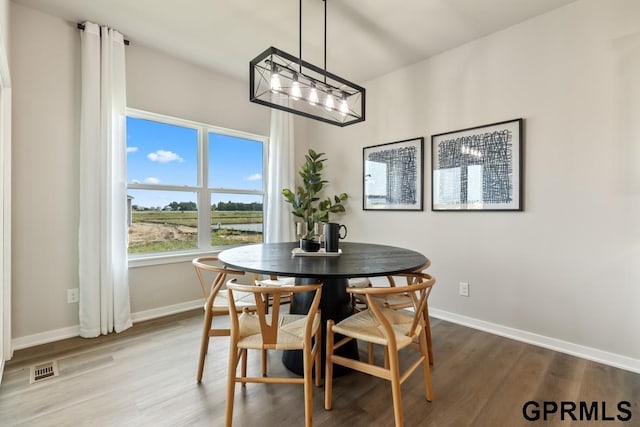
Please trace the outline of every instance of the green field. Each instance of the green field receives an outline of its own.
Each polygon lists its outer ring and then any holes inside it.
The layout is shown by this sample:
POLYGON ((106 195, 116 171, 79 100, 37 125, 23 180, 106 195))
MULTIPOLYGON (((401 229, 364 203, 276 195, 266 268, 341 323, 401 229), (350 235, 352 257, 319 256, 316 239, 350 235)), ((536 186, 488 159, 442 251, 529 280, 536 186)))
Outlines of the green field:
MULTIPOLYGON (((129 232, 129 253, 146 253, 193 249, 197 248, 197 211, 132 211, 132 225, 129 232)), ((210 216, 211 232, 211 245, 216 246, 226 246, 262 242, 262 233, 256 232, 221 229, 215 229, 218 225, 222 226, 232 224, 259 224, 263 222, 263 213, 259 211, 212 211, 210 216)))
MULTIPOLYGON (((192 226, 197 227, 197 212, 193 211, 182 212, 170 211, 133 211, 132 222, 162 223, 192 226)), ((211 224, 230 224, 253 223, 263 223, 263 213, 260 211, 211 211, 211 224)))

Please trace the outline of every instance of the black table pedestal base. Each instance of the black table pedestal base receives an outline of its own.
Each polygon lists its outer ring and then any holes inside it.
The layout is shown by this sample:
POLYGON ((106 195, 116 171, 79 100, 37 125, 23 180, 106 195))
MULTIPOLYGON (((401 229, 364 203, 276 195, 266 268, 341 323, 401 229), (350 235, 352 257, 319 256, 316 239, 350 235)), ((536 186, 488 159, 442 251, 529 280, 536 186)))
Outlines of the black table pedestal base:
MULTIPOLYGON (((333 319, 336 323, 352 315, 352 307, 350 297, 346 290, 348 283, 347 279, 324 279, 320 304, 322 328, 321 364, 322 368, 322 375, 324 376, 326 353, 326 323, 328 319, 333 319)), ((302 350, 288 350, 283 352, 282 362, 291 371, 303 377, 303 363, 302 350)), ((306 314, 312 302, 312 294, 302 293, 295 293, 291 304, 290 313, 295 314, 306 314)), ((336 354, 349 358, 359 360, 357 342, 353 340, 336 350, 336 354)), ((334 365, 334 377, 343 375, 352 370, 339 365, 334 365)), ((306 279, 296 278, 296 284, 315 283, 316 279, 306 279)), ((334 341, 339 341, 343 336, 335 334, 334 341)))

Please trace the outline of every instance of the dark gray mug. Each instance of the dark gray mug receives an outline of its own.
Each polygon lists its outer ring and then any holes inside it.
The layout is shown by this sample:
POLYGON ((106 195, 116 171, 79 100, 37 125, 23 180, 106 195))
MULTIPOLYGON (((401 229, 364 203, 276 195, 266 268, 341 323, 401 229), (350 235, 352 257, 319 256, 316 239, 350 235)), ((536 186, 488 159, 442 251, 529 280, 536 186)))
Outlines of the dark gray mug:
POLYGON ((324 226, 325 252, 338 252, 339 246, 339 240, 344 239, 347 235, 347 230, 346 226, 338 223, 325 223, 324 226), (344 235, 340 234, 343 228, 344 230, 344 235))

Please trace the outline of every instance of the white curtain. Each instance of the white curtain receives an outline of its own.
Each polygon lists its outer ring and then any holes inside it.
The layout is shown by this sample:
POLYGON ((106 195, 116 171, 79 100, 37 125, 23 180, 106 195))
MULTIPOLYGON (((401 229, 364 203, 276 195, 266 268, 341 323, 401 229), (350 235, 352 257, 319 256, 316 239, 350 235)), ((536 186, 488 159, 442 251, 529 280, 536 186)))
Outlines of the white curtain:
POLYGON ((266 219, 265 242, 270 243, 295 241, 294 221, 291 212, 291 205, 287 203, 282 195, 282 191, 285 187, 294 190, 295 181, 294 168, 294 146, 293 119, 290 113, 272 109, 271 116, 270 136, 268 152, 268 166, 266 204, 266 219))
POLYGON ((132 326, 130 311, 127 256, 126 155, 126 98, 124 37, 115 30, 87 22, 81 34, 81 64, 82 78, 80 152, 79 286, 80 290, 79 305, 80 335, 84 337, 94 337, 112 332, 120 332, 132 326))

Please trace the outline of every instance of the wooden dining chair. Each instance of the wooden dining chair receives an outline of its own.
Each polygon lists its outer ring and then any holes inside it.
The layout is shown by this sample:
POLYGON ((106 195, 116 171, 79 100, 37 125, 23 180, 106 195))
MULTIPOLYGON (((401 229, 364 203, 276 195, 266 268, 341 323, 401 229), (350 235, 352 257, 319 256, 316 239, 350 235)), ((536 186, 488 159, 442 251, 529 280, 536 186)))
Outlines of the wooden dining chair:
POLYGON ((396 427, 403 427, 403 417, 401 397, 401 384, 421 365, 424 373, 425 391, 427 400, 432 401, 432 387, 428 353, 428 345, 425 332, 424 312, 429 295, 435 283, 435 279, 427 273, 410 273, 413 282, 405 287, 384 287, 348 288, 347 292, 364 296, 367 303, 367 309, 351 316, 336 324, 333 320, 328 320, 326 338, 325 407, 329 411, 332 407, 333 365, 336 364, 387 380, 391 382, 395 423, 396 427), (346 358, 336 354, 335 350, 355 339, 384 346, 386 354, 384 366, 378 366, 372 363, 346 358), (391 296, 403 293, 409 295, 412 301, 413 312, 406 310, 393 310, 380 303, 380 296, 391 296), (399 351, 405 349, 418 349, 419 356, 404 372, 400 372, 399 359, 399 351), (334 334, 345 336, 334 344, 334 334), (413 345, 415 339, 418 339, 418 347, 413 345))
MULTIPOLYGON (((295 286, 295 278, 291 277, 272 275, 266 276, 269 278, 265 278, 264 275, 257 274, 253 274, 254 283, 264 286, 295 286)), ((280 304, 291 304, 291 293, 288 294, 282 294, 280 304)))
MULTIPOLYGON (((411 296, 405 293, 398 293, 400 294, 380 295, 375 296, 376 300, 388 308, 396 310, 411 308, 413 304, 411 296)), ((432 338, 429 314, 427 305, 425 305, 424 318, 426 328, 425 332, 427 339, 429 355, 429 362, 432 366, 435 361, 432 345, 432 338)), ((386 281, 389 287, 397 287, 396 279, 405 279, 407 284, 411 284, 414 279, 410 273, 405 275, 386 276, 386 281)), ((365 297, 361 295, 354 294, 352 297, 354 307, 360 310, 367 305, 365 297)), ((432 261, 428 260, 425 264, 416 270, 416 272, 423 272, 430 267, 432 261)), ((369 282, 368 286, 355 286, 358 287, 375 287, 379 285, 368 278, 369 282)), ((369 344, 369 361, 373 356, 373 344, 369 344)), ((349 284, 351 287, 351 278, 349 284)))
MULTIPOLYGON (((246 274, 242 271, 237 271, 213 264, 218 262, 218 258, 210 256, 196 258, 192 260, 201 288, 205 301, 204 308, 205 312, 197 376, 198 383, 202 381, 205 357, 208 351, 210 337, 223 336, 230 336, 230 328, 213 328, 213 316, 228 315, 229 305, 228 301, 229 295, 227 290, 222 288, 225 283, 228 275, 235 275, 240 276, 246 274)), ((238 310, 255 310, 255 305, 252 301, 252 294, 246 294, 238 293, 233 296, 236 298, 235 304, 238 310)))
POLYGON ((313 370, 315 366, 315 384, 320 387, 321 375, 321 324, 319 308, 322 288, 322 284, 287 286, 275 286, 243 285, 232 279, 226 285, 231 296, 228 300, 231 323, 231 336, 229 353, 226 422, 227 427, 232 426, 235 389, 236 383, 278 383, 304 384, 305 427, 312 427, 312 414, 313 370), (301 350, 303 355, 303 377, 268 377, 264 371, 262 377, 248 377, 246 363, 248 350, 258 350, 262 352, 276 350, 301 350), (281 313, 282 295, 302 292, 315 292, 307 315, 281 313), (244 310, 239 316, 234 296, 240 293, 253 294, 256 310, 254 314, 244 310), (238 376, 238 363, 243 360, 240 376, 238 376), (271 313, 266 312, 271 301, 271 313))

